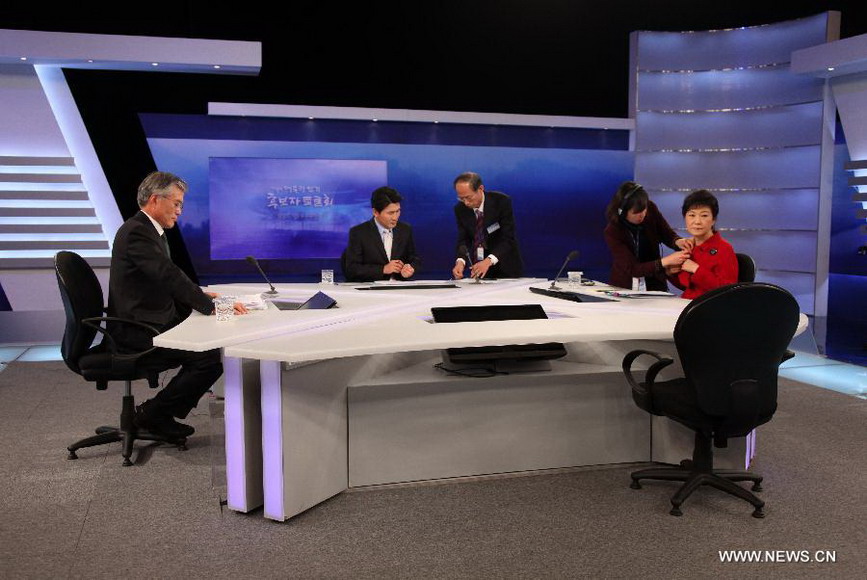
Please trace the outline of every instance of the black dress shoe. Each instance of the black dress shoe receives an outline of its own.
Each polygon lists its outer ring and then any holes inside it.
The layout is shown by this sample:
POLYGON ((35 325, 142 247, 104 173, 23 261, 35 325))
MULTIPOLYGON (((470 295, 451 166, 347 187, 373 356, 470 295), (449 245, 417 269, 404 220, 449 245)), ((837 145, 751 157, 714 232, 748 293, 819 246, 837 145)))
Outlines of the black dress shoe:
POLYGON ((174 424, 175 428, 182 432, 184 437, 189 437, 195 433, 195 428, 189 425, 180 422, 171 417, 168 419, 174 424))
POLYGON ((171 416, 161 414, 149 413, 140 406, 136 408, 134 420, 135 427, 172 439, 182 439, 191 434, 191 427, 177 423, 174 420, 171 416))

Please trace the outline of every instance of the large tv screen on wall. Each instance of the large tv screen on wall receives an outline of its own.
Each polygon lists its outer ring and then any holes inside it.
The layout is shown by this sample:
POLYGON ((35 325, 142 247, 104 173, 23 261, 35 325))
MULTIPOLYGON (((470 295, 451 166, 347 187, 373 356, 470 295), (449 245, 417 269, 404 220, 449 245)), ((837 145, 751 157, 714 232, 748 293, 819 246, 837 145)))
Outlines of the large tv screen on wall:
POLYGON ((346 231, 358 222, 358 216, 369 214, 371 191, 387 183, 387 162, 381 160, 222 158, 212 158, 209 163, 210 219, 210 256, 212 260, 241 260, 250 255, 269 260, 296 259, 338 259, 346 245, 346 231))

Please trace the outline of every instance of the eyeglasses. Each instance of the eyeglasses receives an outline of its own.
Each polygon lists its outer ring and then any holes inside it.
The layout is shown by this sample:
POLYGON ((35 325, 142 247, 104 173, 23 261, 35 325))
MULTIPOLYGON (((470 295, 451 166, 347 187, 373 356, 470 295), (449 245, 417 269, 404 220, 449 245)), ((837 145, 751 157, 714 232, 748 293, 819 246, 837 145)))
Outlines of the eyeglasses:
POLYGON ((167 196, 159 196, 166 200, 171 202, 176 210, 182 210, 185 203, 181 200, 173 200, 171 199, 167 196))

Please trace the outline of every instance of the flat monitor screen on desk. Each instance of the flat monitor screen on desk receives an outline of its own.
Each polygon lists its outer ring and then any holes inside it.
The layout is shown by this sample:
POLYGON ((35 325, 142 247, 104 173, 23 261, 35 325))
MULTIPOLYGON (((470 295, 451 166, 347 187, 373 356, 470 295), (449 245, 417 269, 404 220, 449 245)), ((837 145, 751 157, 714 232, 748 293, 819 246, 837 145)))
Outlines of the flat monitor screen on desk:
MULTIPOLYGON (((547 370, 533 363, 560 358, 566 355, 567 351, 562 343, 553 343, 502 345, 475 347, 451 348, 443 351, 443 360, 446 367, 465 366, 477 366, 492 367, 504 372, 547 370)), ((549 318, 540 304, 529 304, 527 305, 491 305, 479 306, 435 307, 431 309, 433 318, 436 323, 460 323, 513 320, 532 320, 549 318)))
POLYGON ((294 310, 317 309, 328 309, 336 306, 336 300, 322 292, 318 292, 304 302, 292 302, 279 299, 273 299, 272 302, 279 310, 294 310))

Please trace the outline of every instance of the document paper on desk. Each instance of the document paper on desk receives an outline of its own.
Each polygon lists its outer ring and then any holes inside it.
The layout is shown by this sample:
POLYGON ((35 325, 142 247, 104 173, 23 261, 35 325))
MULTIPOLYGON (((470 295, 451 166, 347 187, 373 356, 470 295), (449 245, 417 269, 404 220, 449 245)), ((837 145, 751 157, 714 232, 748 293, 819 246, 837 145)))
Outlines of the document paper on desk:
POLYGON ((266 310, 266 304, 263 298, 262 294, 250 294, 248 295, 240 295, 236 297, 237 301, 243 304, 247 310, 266 310))
POLYGON ((618 290, 616 291, 603 291, 604 294, 616 297, 629 298, 648 298, 671 297, 676 295, 666 291, 644 291, 622 290, 618 290))

